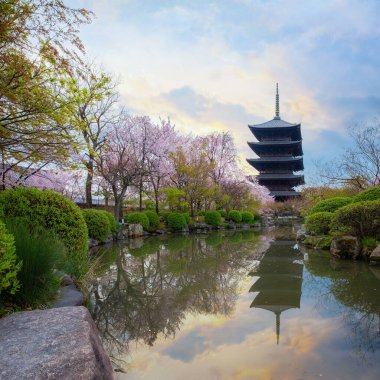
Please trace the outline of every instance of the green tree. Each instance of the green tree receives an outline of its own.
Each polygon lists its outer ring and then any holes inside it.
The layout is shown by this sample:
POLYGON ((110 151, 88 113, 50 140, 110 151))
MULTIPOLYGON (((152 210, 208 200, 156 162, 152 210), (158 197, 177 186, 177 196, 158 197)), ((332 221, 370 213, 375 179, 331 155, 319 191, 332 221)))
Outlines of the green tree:
POLYGON ((78 28, 81 24, 91 22, 91 13, 83 9, 75 9, 67 7, 59 0, 2 0, 0 4, 0 67, 1 71, 0 82, 0 130, 1 188, 17 184, 51 162, 63 162, 70 153, 70 149, 73 145, 73 139, 69 132, 70 118, 70 105, 65 97, 67 82, 83 49, 83 45, 78 37, 78 28))

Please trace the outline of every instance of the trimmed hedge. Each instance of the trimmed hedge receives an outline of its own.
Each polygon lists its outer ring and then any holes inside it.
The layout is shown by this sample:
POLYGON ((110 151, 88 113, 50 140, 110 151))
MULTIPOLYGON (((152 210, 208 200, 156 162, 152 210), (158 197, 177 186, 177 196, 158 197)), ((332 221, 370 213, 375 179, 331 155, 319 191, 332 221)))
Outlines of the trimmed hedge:
POLYGON ((174 212, 167 214, 167 225, 171 230, 176 231, 182 230, 182 229, 186 227, 187 223, 186 222, 185 216, 183 213, 179 213, 174 212))
POLYGON ((17 278, 17 275, 21 268, 23 262, 18 261, 16 253, 15 243, 13 235, 9 234, 6 228, 4 223, 0 220, 0 293, 5 290, 11 294, 15 294, 18 290, 20 286, 20 284, 17 278))
POLYGON ((327 199, 321 201, 316 204, 310 209, 309 214, 310 215, 321 212, 334 212, 339 209, 351 203, 352 202, 352 198, 346 197, 336 197, 327 199))
POLYGON ((144 212, 145 214, 148 218, 149 222, 149 229, 153 230, 153 231, 157 230, 160 224, 160 220, 159 217, 155 211, 151 211, 149 210, 144 212))
POLYGON ((353 197, 352 201, 353 203, 365 201, 369 201, 380 200, 380 186, 375 186, 370 188, 369 188, 361 192, 355 196, 353 197))
POLYGON ((82 209, 82 213, 85 219, 87 225, 89 238, 95 239, 104 242, 106 238, 111 234, 111 228, 108 216, 103 211, 94 209, 82 209))
POLYGON ((220 214, 222 218, 228 217, 227 216, 227 212, 226 211, 222 209, 223 210, 217 210, 220 214))
POLYGON ((115 220, 113 213, 103 210, 98 210, 98 211, 103 213, 108 219, 109 221, 111 233, 112 231, 113 233, 117 231, 118 227, 115 220))
POLYGON ((49 190, 40 190, 36 188, 20 188, 6 190, 0 193, 0 216, 3 220, 14 218, 18 218, 32 230, 46 229, 52 231, 62 242, 66 248, 68 257, 72 264, 73 274, 77 276, 86 273, 88 266, 88 233, 86 223, 79 207, 66 197, 56 192, 49 190))
POLYGON ((135 212, 137 213, 132 213, 128 214, 126 219, 128 224, 138 224, 142 225, 143 229, 146 230, 149 228, 149 221, 148 217, 145 213, 141 212, 135 212))
POLYGON ((236 223, 240 223, 242 220, 242 216, 241 212, 240 212, 236 210, 231 210, 228 215, 228 218, 234 222, 236 223))
POLYGON ((336 211, 333 218, 331 226, 334 231, 345 233, 349 233, 360 238, 368 237, 379 238, 380 236, 380 200, 374 201, 366 201, 353 203, 336 211))
POLYGON ((206 211, 204 216, 205 218, 205 223, 212 225, 213 227, 217 227, 221 225, 221 221, 222 219, 221 215, 218 211, 214 211, 210 210, 211 211, 206 211))
POLYGON ((241 213, 242 217, 242 223, 246 223, 251 224, 249 223, 254 223, 255 218, 254 214, 248 211, 245 211, 241 213))
POLYGON ((330 225, 332 221, 334 214, 330 212, 318 212, 311 215, 309 215, 305 223, 305 228, 308 233, 316 235, 325 235, 329 233, 330 229, 330 225))

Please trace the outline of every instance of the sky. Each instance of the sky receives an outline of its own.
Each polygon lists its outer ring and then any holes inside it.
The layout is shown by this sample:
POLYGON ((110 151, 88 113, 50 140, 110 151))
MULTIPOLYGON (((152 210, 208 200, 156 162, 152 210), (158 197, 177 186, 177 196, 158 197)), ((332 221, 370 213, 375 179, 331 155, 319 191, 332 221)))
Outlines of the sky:
POLYGON ((377 119, 380 115, 380 24, 378 20, 380 2, 376 0, 281 0, 275 1, 253 0, 171 0, 68 0, 66 4, 91 10, 97 15, 92 24, 82 27, 80 35, 89 57, 119 79, 122 102, 131 114, 148 115, 155 119, 169 117, 179 130, 186 133, 205 134, 216 131, 231 131, 242 161, 255 156, 246 143, 255 140, 248 128, 248 124, 257 124, 272 119, 275 113, 275 86, 279 83, 281 119, 294 123, 301 123, 302 127, 305 173, 306 182, 312 182, 316 167, 321 160, 332 160, 341 154, 350 143, 346 127, 359 126, 377 119))

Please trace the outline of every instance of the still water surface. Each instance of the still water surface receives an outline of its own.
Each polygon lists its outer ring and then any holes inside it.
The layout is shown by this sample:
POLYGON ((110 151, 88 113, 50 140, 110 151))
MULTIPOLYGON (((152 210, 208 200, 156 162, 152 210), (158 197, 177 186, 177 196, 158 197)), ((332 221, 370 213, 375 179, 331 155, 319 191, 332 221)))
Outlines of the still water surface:
POLYGON ((380 379, 380 268, 361 263, 333 260, 328 253, 305 249, 294 242, 294 228, 282 227, 267 232, 239 231, 234 233, 227 231, 204 235, 150 237, 116 245, 104 250, 104 267, 94 288, 92 312, 105 346, 115 363, 126 371, 117 375, 119 379, 187 380, 216 379, 226 380, 265 379, 360 379, 365 380, 380 379))

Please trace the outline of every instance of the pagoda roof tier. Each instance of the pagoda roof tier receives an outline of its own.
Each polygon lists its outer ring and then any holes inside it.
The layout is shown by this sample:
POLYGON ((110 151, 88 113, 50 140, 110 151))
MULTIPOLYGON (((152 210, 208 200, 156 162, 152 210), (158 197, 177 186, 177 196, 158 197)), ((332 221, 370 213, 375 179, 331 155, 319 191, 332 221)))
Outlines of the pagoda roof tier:
POLYGON ((303 157, 262 157, 255 159, 247 159, 247 162, 252 166, 259 171, 272 170, 278 169, 279 170, 283 170, 300 171, 304 169, 303 162, 303 157))
POLYGON ((270 195, 271 195, 277 198, 281 198, 296 197, 300 197, 301 195, 299 192, 295 191, 280 191, 272 190, 271 192, 270 190, 270 195))
POLYGON ((271 139, 275 140, 278 139, 287 138, 293 140, 301 140, 301 125, 289 123, 279 118, 274 118, 274 119, 264 123, 255 125, 249 125, 249 128, 255 137, 260 141, 263 139, 271 139))
POLYGON ((290 186, 295 186, 304 184, 304 176, 302 175, 290 174, 261 174, 257 176, 257 178, 260 184, 265 186, 270 187, 270 185, 280 185, 284 183, 285 183, 290 186))
POLYGON ((301 139, 296 141, 272 141, 252 142, 248 142, 248 144, 253 151, 260 157, 264 154, 269 156, 280 155, 290 155, 295 157, 303 155, 302 147, 302 143, 301 139))

